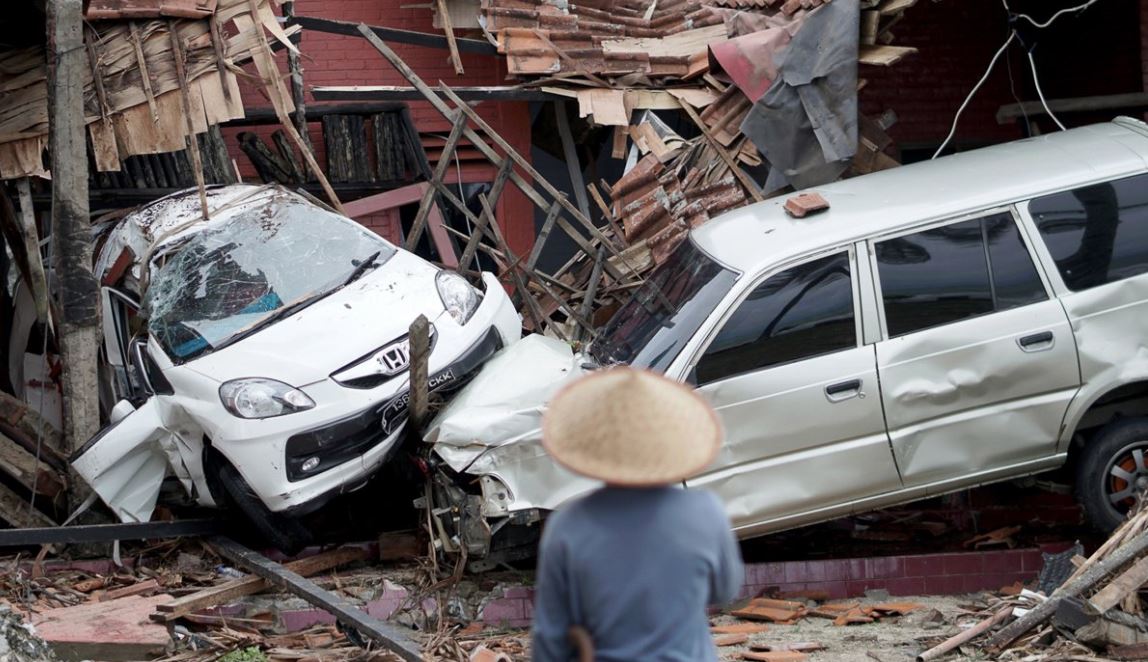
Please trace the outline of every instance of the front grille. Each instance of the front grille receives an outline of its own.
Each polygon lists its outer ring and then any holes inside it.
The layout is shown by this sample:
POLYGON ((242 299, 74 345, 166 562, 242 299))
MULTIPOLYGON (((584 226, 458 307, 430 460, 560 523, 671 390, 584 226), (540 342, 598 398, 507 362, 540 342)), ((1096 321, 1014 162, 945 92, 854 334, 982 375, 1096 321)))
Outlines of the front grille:
MULTIPOLYGON (((288 480, 293 482, 311 477, 366 453, 398 430, 407 419, 410 395, 408 389, 397 394, 386 402, 334 423, 289 437, 286 447, 286 471, 288 480), (319 457, 319 466, 303 472, 302 464, 311 457, 319 457)), ((496 329, 491 328, 482 339, 465 352, 458 360, 429 378, 430 392, 443 395, 456 391, 468 382, 485 362, 503 346, 496 329)))

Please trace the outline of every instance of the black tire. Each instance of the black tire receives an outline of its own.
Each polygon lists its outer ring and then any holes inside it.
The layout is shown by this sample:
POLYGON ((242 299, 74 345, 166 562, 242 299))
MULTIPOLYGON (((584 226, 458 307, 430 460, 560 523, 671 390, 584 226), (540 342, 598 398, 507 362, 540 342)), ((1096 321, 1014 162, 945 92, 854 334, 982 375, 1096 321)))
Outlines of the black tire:
POLYGON ((219 484, 225 493, 228 504, 253 526, 259 538, 287 555, 295 555, 311 542, 312 538, 311 534, 298 520, 270 512, 251 490, 237 470, 227 460, 219 460, 216 469, 219 484))
POLYGON ((1075 486, 1077 499, 1083 508, 1089 523, 1104 533, 1111 533, 1124 521, 1129 508, 1135 503, 1135 499, 1148 483, 1148 418, 1126 418, 1108 424, 1087 442, 1077 462, 1075 486), (1130 475, 1132 480, 1125 480, 1124 475, 1130 475), (1130 496, 1120 498, 1126 492, 1130 496))

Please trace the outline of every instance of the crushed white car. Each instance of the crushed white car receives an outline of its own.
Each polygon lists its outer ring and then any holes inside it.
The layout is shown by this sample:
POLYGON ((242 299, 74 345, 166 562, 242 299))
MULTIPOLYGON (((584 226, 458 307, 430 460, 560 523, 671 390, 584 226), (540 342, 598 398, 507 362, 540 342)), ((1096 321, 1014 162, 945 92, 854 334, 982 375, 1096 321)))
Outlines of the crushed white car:
POLYGON ((159 200, 124 217, 101 239, 95 271, 103 281, 103 394, 111 424, 74 454, 73 467, 122 521, 149 520, 165 477, 174 474, 192 499, 205 506, 235 505, 270 543, 295 548, 306 535, 293 517, 312 511, 334 496, 361 486, 394 452, 403 436, 410 394, 408 329, 414 319, 423 314, 431 324, 430 391, 444 394, 462 386, 490 356, 520 339, 521 320, 495 276, 482 274, 484 290, 385 241, 353 221, 282 188, 239 185, 208 190, 209 220, 202 220, 198 195, 192 190, 159 200))

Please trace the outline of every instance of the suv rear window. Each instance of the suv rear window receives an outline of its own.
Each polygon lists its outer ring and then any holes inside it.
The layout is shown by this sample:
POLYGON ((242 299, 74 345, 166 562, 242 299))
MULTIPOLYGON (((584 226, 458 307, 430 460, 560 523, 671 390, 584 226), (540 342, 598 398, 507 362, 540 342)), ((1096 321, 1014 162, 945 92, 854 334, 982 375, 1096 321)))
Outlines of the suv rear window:
POLYGON ((1047 300, 1047 293, 1011 214, 1002 212, 875 243, 875 250, 889 335, 893 337, 982 315, 1047 300))
POLYGON ((1029 211, 1067 287, 1072 290, 1079 291, 1148 272, 1148 174, 1088 186, 1035 199, 1029 203, 1029 211))

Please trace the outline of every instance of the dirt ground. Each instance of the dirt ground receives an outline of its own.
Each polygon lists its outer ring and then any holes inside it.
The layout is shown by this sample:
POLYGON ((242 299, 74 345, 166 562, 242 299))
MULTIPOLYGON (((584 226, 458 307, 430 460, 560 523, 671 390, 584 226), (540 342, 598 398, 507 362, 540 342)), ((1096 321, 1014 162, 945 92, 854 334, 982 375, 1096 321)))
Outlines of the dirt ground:
MULTIPOLYGON (((830 620, 808 616, 793 625, 768 625, 765 632, 751 636, 747 645, 719 648, 721 660, 740 660, 751 644, 806 642, 820 642, 826 650, 809 654, 808 662, 903 662, 915 659, 916 655, 959 631, 957 617, 964 615, 963 623, 975 622, 976 618, 960 607, 977 603, 974 596, 960 596, 946 597, 896 597, 895 602, 912 602, 921 604, 923 608, 901 617, 887 618, 874 623, 845 626, 835 626, 830 620)), ((744 622, 729 616, 722 615, 713 620, 717 625, 744 622)), ((981 656, 966 656, 951 654, 945 660, 963 660, 986 659, 981 656)), ((889 600, 863 600, 861 604, 875 604, 889 600)))

